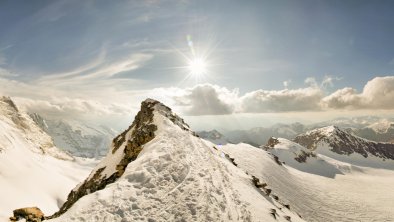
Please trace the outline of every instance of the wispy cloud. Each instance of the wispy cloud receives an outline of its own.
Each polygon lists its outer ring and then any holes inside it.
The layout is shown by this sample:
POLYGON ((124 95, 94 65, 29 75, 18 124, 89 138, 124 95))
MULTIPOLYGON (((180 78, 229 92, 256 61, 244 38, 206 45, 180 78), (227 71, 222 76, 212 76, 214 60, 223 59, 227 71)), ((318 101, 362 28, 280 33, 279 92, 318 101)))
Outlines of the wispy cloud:
POLYGON ((108 80, 109 78, 114 76, 120 73, 136 70, 142 66, 148 61, 153 58, 153 54, 139 53, 133 54, 126 57, 121 60, 113 62, 105 62, 105 52, 103 50, 97 58, 88 64, 66 73, 55 74, 42 77, 34 81, 35 84, 43 85, 48 86, 73 86, 94 84, 96 82, 100 82, 100 80, 111 81, 117 81, 115 80, 108 80))

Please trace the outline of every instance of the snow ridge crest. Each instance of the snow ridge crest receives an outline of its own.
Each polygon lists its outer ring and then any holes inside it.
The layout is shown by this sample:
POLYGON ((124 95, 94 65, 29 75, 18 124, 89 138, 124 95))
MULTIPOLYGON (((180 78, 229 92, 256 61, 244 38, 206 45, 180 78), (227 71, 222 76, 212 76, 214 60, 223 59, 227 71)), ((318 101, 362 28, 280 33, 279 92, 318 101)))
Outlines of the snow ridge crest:
POLYGON ((123 175, 126 169, 128 164, 136 159, 146 143, 155 138, 155 133, 159 126, 154 120, 154 115, 158 114, 167 118, 182 129, 190 132, 194 134, 184 120, 178 116, 168 107, 158 101, 151 99, 147 99, 141 103, 141 107, 130 127, 113 139, 111 147, 107 155, 96 167, 91 173, 88 178, 71 191, 68 196, 67 200, 63 205, 58 212, 51 216, 47 217, 47 219, 55 218, 66 212, 70 207, 82 197, 96 191, 104 189, 109 184, 113 183, 123 175))

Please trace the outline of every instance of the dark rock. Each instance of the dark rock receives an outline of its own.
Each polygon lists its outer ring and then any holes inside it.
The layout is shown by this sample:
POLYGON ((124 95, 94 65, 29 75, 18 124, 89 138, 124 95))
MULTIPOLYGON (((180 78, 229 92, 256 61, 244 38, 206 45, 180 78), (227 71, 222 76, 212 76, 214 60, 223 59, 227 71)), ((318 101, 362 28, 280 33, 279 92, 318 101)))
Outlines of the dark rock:
POLYGON ((270 209, 270 213, 276 220, 277 212, 276 214, 276 209, 270 209))
POLYGON ((271 148, 274 148, 275 145, 279 144, 279 140, 277 138, 273 137, 272 137, 266 142, 268 143, 264 146, 271 148))
POLYGON ((13 211, 13 217, 10 218, 10 220, 14 219, 14 221, 16 221, 20 219, 26 219, 27 222, 40 222, 44 219, 44 215, 42 211, 37 207, 26 207, 28 208, 23 208, 17 209, 13 211))

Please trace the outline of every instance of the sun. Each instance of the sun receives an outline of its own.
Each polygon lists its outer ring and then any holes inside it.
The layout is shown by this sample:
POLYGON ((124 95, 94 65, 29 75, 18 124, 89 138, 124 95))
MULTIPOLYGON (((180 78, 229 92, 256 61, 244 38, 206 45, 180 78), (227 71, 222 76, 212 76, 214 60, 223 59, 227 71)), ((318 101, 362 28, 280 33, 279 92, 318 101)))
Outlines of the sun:
POLYGON ((187 68, 188 68, 191 75, 196 76, 200 76, 206 74, 207 70, 207 64, 205 60, 201 58, 195 58, 188 61, 188 65, 187 68))

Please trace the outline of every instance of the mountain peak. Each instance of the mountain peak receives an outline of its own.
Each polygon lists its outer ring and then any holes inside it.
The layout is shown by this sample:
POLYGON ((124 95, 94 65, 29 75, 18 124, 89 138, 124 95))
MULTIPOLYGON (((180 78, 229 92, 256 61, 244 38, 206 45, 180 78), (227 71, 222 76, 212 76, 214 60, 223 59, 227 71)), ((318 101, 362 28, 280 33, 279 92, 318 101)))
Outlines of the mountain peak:
POLYGON ((106 157, 99 163, 86 180, 73 189, 68 196, 67 200, 60 209, 59 211, 49 218, 57 217, 65 212, 76 202, 82 197, 96 191, 104 189, 109 184, 113 183, 123 175, 129 163, 137 159, 145 144, 146 144, 155 138, 158 129, 164 129, 169 121, 183 130, 188 131, 193 135, 195 135, 186 123, 168 107, 156 100, 152 99, 146 99, 141 103, 141 107, 133 122, 129 127, 129 128, 113 139, 110 150, 106 157))
POLYGON ((311 130, 305 133, 309 135, 317 134, 321 134, 323 136, 330 136, 342 131, 340 128, 334 125, 330 125, 330 126, 323 127, 311 130))
POLYGON ((355 153, 359 154, 365 158, 367 158, 369 155, 377 157, 381 159, 394 159, 394 144, 373 142, 363 138, 355 136, 343 130, 336 126, 328 126, 309 131, 296 137, 295 137, 293 141, 313 151, 319 148, 324 147, 328 147, 330 151, 331 151, 337 154, 344 155, 348 156, 355 153))
POLYGON ((15 111, 18 111, 18 108, 17 107, 10 97, 6 96, 0 96, 0 102, 4 105, 6 105, 11 109, 15 111))

